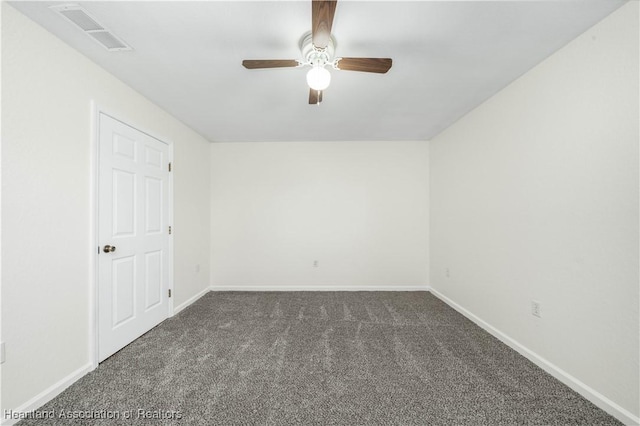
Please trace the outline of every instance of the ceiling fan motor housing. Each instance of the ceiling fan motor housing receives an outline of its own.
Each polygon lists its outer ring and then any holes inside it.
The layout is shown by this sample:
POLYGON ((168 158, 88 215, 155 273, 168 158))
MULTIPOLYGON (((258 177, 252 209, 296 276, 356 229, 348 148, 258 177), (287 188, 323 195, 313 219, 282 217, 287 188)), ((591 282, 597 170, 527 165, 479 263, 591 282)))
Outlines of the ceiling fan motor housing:
POLYGON ((316 66, 323 67, 328 64, 332 64, 334 57, 336 43, 334 38, 332 35, 327 44, 326 48, 318 48, 312 44, 312 33, 308 32, 300 39, 300 48, 304 62, 304 65, 316 66))

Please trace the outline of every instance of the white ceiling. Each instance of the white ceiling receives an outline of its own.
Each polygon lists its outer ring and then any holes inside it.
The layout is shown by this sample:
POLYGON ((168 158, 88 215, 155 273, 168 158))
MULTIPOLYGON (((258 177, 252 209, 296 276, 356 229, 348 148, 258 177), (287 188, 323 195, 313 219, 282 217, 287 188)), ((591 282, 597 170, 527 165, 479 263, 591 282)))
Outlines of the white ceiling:
POLYGON ((12 2, 12 5, 213 142, 239 141, 428 140, 623 4, 625 0, 551 1, 339 1, 333 27, 337 43, 336 56, 393 57, 393 68, 384 75, 332 70, 332 81, 320 106, 309 105, 304 69, 247 70, 241 66, 242 59, 296 59, 300 57, 298 41, 311 25, 311 0, 299 1, 208 1, 78 2, 100 22, 133 47, 131 52, 108 52, 48 7, 71 2, 12 2))

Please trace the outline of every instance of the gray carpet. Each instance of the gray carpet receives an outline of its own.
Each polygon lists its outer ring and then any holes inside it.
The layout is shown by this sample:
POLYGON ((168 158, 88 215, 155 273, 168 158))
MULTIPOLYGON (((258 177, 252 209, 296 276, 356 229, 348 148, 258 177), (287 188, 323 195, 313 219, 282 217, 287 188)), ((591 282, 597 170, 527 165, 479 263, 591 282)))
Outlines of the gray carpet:
POLYGON ((420 292, 228 292, 211 293, 121 350, 41 409, 72 414, 104 410, 120 413, 119 420, 24 419, 19 425, 41 424, 257 424, 280 425, 300 424, 385 425, 512 425, 516 424, 565 425, 610 425, 618 422, 428 293, 420 292), (157 418, 144 420, 138 417, 138 408, 157 418), (130 409, 133 421, 122 417, 130 409))

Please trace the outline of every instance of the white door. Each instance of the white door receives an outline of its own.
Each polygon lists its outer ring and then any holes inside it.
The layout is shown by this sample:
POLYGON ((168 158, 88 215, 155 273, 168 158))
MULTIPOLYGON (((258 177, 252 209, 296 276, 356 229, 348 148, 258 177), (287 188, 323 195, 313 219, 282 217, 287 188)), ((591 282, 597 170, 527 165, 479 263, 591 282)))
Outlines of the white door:
POLYGON ((169 267, 169 226, 168 222, 169 204, 169 148, 166 144, 102 113, 99 117, 98 247, 98 348, 99 362, 105 359, 168 317, 169 267))

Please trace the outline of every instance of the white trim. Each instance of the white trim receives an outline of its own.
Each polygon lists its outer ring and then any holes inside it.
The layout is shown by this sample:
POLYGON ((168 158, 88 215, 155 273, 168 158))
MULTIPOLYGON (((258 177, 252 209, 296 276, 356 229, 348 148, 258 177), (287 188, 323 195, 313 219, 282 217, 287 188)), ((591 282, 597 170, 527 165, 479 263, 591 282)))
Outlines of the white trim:
POLYGON ((295 286, 283 285, 279 286, 269 285, 211 285, 210 290, 218 292, 225 291, 270 292, 305 291, 395 291, 430 291, 427 285, 390 286, 371 286, 361 285, 363 286, 353 285, 344 286, 338 285, 299 285, 295 286))
POLYGON ((100 109, 93 99, 90 102, 91 113, 90 122, 91 135, 90 146, 90 209, 91 213, 89 221, 91 226, 89 230, 91 251, 90 257, 89 320, 89 336, 88 340, 89 346, 89 358, 93 368, 98 367, 98 286, 98 263, 97 250, 99 250, 98 235, 98 184, 99 180, 98 176, 99 170, 98 146, 99 136, 99 117, 100 109))
MULTIPOLYGON (((10 411, 23 413, 32 411, 38 409, 61 393, 71 385, 85 375, 94 369, 94 368, 91 362, 83 367, 73 372, 45 390, 17 408, 10 411)), ((1 414, 1 424, 4 426, 12 425, 18 422, 21 419, 6 419, 4 411, 1 414)))
POLYGON ((168 160, 171 165, 171 170, 169 173, 168 192, 169 202, 168 223, 172 230, 168 240, 168 255, 169 259, 168 272, 168 289, 170 289, 172 293, 172 297, 169 298, 168 303, 168 318, 174 315, 174 296, 175 292, 174 287, 174 234, 175 227, 174 220, 174 178, 173 180, 174 172, 174 143, 168 143, 169 147, 169 156, 168 160))
POLYGON ((207 287, 184 302, 177 306, 173 309, 173 315, 177 314, 195 302, 203 296, 211 291, 211 287, 207 287))
POLYGON ((430 211, 431 190, 431 142, 426 140, 427 159, 426 163, 427 173, 426 192, 427 190, 426 229, 426 243, 427 248, 426 259, 426 285, 430 291, 431 275, 431 209, 430 211))
MULTIPOLYGON (((93 191, 90 197, 92 215, 89 222, 93 225, 90 230, 92 251, 90 286, 90 303, 89 312, 90 316, 89 337, 89 354, 93 369, 99 365, 99 355, 98 344, 99 340, 98 329, 99 325, 98 318, 98 308, 99 304, 97 287, 99 282, 98 277, 98 264, 97 251, 99 247, 98 235, 99 211, 98 201, 99 197, 99 151, 98 147, 100 134, 100 113, 105 115, 137 130, 167 145, 169 149, 169 156, 168 161, 172 163, 172 171, 169 175, 169 216, 168 221, 174 230, 173 221, 174 217, 173 168, 174 143, 170 138, 166 138, 149 131, 136 123, 120 118, 126 115, 100 105, 92 98, 91 103, 91 147, 92 153, 91 175, 93 191)), ((169 269, 167 286, 174 294, 174 242, 173 231, 168 240, 169 262, 168 269, 169 269)), ((174 310, 174 297, 169 297, 168 302, 167 318, 172 317, 174 310)))
POLYGON ((640 418, 617 404, 557 366, 483 320, 463 307, 434 289, 430 289, 432 294, 469 319, 513 349, 528 359, 564 384, 578 393, 598 407, 627 425, 636 425, 640 424, 640 418))

